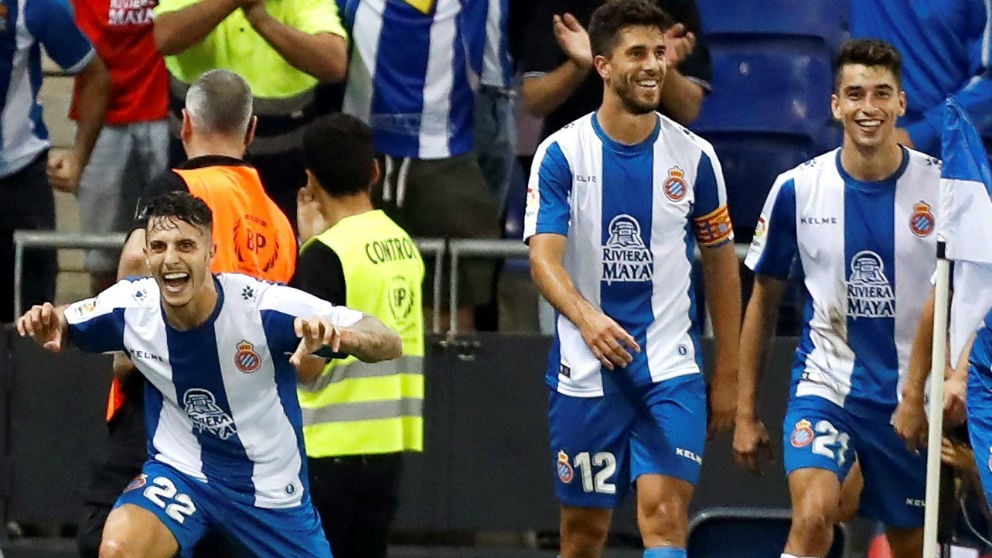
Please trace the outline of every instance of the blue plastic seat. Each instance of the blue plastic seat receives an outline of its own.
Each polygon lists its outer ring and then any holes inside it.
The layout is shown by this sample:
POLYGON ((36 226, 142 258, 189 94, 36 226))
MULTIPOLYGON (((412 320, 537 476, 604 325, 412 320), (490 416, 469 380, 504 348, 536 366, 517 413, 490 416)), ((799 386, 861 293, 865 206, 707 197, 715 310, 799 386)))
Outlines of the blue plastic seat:
POLYGON ((721 134, 710 138, 722 166, 727 192, 728 205, 735 233, 735 242, 750 242, 759 216, 770 188, 779 174, 811 158, 817 154, 812 142, 788 136, 739 133, 735 134, 721 134))
POLYGON ((848 37, 847 26, 848 18, 847 3, 834 0, 808 0, 798 3, 793 0, 736 0, 732 3, 725 0, 698 0, 703 30, 708 40, 721 35, 762 35, 805 36, 815 38, 823 42, 832 52, 848 37))
MULTIPOLYGON (((779 558, 786 541, 791 523, 790 510, 759 508, 716 508, 701 511, 690 520, 687 548, 687 558, 779 558)), ((847 543, 847 533, 844 525, 837 525, 834 532, 834 540, 826 558, 842 558, 845 554, 847 543)))
POLYGON ((832 86, 831 60, 826 52, 801 39, 775 39, 777 40, 715 42, 710 45, 713 64, 712 92, 705 99, 698 119, 690 127, 707 139, 713 133, 739 132, 787 134, 806 138, 823 147, 832 146, 829 134, 833 121, 830 109, 832 86))

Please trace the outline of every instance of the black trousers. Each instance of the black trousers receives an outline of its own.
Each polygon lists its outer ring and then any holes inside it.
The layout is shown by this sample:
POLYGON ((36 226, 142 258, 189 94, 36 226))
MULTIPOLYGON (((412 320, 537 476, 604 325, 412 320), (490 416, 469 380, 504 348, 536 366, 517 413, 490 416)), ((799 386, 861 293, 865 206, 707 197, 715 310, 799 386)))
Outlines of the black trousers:
POLYGON ((312 501, 320 514, 325 534, 329 540, 334 558, 386 558, 389 533, 398 505, 398 495, 401 472, 402 453, 380 455, 313 458, 308 459, 312 501))
MULTIPOLYGON (((54 196, 46 175, 47 155, 46 150, 23 169, 9 176, 0 178, 0 323, 10 322, 20 316, 13 316, 14 286, 14 259, 13 232, 18 229, 39 230, 53 230, 55 226, 54 196)), ((22 313, 33 305, 54 300, 58 267, 55 251, 47 249, 32 249, 24 251, 24 265, 22 277, 22 313)))

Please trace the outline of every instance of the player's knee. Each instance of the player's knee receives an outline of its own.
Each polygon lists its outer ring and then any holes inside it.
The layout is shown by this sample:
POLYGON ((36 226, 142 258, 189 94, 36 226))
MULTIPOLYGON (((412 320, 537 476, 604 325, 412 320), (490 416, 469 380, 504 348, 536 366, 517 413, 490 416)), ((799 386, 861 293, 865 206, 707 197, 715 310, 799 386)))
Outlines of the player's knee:
POLYGON ((100 544, 99 553, 99 558, 140 558, 140 556, 132 545, 129 545, 126 540, 112 536, 105 536, 100 544))
POLYGON ((639 513, 640 527, 643 535, 653 534, 669 542, 684 541, 687 530, 687 510, 678 502, 667 500, 657 502, 640 506, 639 513))
POLYGON ((792 521, 792 531, 804 538, 811 539, 818 538, 830 537, 833 527, 833 515, 826 510, 810 506, 805 506, 794 511, 792 521))
POLYGON ((606 540, 609 528, 609 522, 603 522, 591 517, 578 516, 576 517, 563 517, 561 526, 562 530, 562 535, 575 543, 585 545, 595 544, 606 540))

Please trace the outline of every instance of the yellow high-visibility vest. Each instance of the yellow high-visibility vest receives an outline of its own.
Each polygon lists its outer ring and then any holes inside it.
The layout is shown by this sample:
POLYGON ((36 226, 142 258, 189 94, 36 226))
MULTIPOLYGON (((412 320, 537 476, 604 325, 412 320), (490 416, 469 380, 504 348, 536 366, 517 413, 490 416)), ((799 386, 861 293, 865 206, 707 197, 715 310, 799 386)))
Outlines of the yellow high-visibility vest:
POLYGON ((358 361, 354 356, 330 361, 313 384, 299 386, 298 392, 303 414, 304 436, 308 456, 315 457, 377 454, 423 450, 424 347, 424 328, 422 290, 425 268, 420 253, 408 234, 379 209, 343 219, 329 229, 309 240, 303 250, 313 242, 322 242, 337 254, 342 264, 346 288, 346 306, 375 316, 401 336, 404 355, 399 359, 371 364, 358 361))

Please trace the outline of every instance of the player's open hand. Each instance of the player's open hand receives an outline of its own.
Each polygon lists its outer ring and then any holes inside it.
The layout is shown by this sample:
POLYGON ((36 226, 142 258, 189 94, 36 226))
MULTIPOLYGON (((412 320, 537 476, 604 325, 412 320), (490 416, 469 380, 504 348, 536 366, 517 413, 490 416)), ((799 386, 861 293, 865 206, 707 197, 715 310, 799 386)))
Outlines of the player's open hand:
POLYGON ((618 367, 623 368, 632 362, 633 358, 632 352, 640 352, 641 348, 633 337, 611 318, 601 312, 590 307, 584 314, 580 330, 585 342, 594 356, 599 360, 603 367, 612 370, 618 367))
POLYGON ((558 44, 569 58, 577 65, 582 68, 592 68, 593 55, 587 31, 571 13, 553 16, 553 30, 558 44))
POLYGON ((63 317, 60 311, 51 304, 47 302, 41 305, 35 305, 17 320, 17 330, 22 337, 31 336, 35 341, 46 349, 55 352, 61 350, 63 337, 63 317))
POLYGON ((327 319, 318 317, 306 318, 297 318, 293 321, 296 335, 301 338, 299 345, 288 361, 298 367, 304 359, 314 352, 326 346, 335 352, 339 352, 341 344, 341 331, 327 319))
POLYGON ((757 418, 743 418, 738 416, 735 423, 733 443, 733 451, 735 460, 739 466, 750 472, 761 475, 761 462, 771 460, 772 454, 770 440, 765 425, 757 418))
POLYGON ((928 422, 926 412, 922 400, 914 398, 904 398, 895 409, 892 420, 893 427, 899 437, 903 440, 910 451, 916 451, 920 448, 926 447, 928 435, 928 422))
POLYGON ((693 51, 696 43, 696 38, 694 34, 686 29, 684 25, 680 23, 676 23, 669 28, 665 33, 666 45, 665 59, 668 67, 675 68, 685 60, 693 51))

